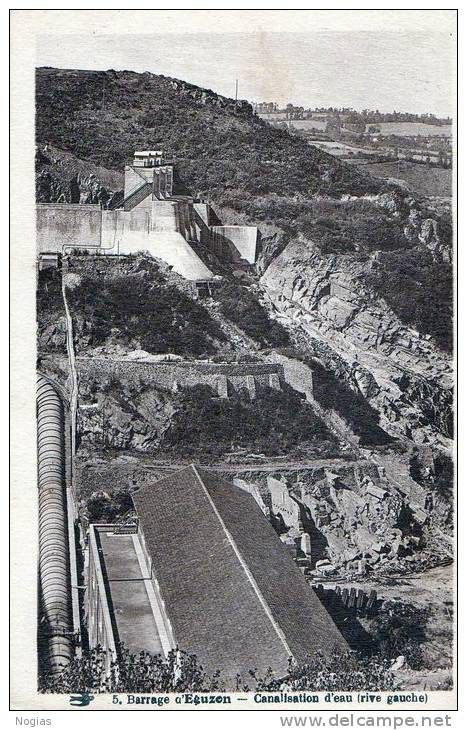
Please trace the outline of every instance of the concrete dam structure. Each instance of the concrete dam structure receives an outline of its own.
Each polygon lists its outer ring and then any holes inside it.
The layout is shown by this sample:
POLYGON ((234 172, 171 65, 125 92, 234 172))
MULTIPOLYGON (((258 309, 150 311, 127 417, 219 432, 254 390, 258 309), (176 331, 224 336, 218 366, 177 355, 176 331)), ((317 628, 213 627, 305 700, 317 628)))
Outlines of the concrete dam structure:
POLYGON ((111 252, 127 254, 145 250, 155 257, 162 259, 186 279, 193 281, 202 281, 214 279, 214 274, 195 250, 196 233, 193 221, 189 218, 188 205, 183 201, 153 201, 150 207, 136 208, 130 211, 119 210, 102 212, 101 244, 102 248, 111 252))
POLYGON ((92 249, 97 249, 101 247, 101 239, 102 217, 101 208, 97 205, 56 203, 36 204, 36 233, 38 254, 46 252, 62 253, 73 248, 86 246, 92 249))
POLYGON ((213 238, 213 243, 215 250, 224 251, 226 247, 251 264, 256 263, 257 247, 257 231, 256 227, 250 226, 216 226, 211 227, 213 238))
POLYGON ((39 376, 37 382, 37 436, 38 458, 39 522, 39 560, 40 616, 41 631, 44 641, 41 650, 44 654, 41 658, 49 673, 58 676, 74 655, 72 608, 65 477, 65 418, 62 400, 56 389, 46 378, 39 376))
POLYGON ((106 210, 97 205, 57 203, 37 204, 36 211, 37 249, 39 258, 52 254, 68 253, 75 249, 119 255, 126 255, 144 251, 166 262, 179 274, 190 281, 205 282, 215 279, 207 252, 242 269, 255 264, 258 232, 256 226, 224 226, 210 225, 211 213, 208 203, 196 202, 191 196, 173 195, 173 163, 164 161, 161 150, 135 152, 133 164, 125 167, 125 181, 124 196, 119 208, 106 210))

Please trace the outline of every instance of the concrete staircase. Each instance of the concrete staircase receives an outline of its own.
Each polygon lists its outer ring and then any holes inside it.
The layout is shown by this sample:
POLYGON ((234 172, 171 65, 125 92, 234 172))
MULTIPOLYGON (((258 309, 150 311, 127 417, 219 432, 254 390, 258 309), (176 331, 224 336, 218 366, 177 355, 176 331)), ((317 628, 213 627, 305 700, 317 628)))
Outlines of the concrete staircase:
POLYGON ((118 202, 111 206, 109 206, 109 210, 112 210, 118 207, 123 207, 126 212, 134 208, 152 192, 152 183, 148 182, 143 182, 140 186, 133 190, 132 190, 130 194, 120 202, 118 202))

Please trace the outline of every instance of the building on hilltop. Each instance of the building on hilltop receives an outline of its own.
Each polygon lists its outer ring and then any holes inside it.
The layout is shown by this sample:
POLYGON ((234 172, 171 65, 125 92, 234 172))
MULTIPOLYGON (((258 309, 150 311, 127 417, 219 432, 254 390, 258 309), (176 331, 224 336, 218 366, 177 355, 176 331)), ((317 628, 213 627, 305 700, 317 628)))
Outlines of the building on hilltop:
POLYGON ((134 154, 134 158, 133 167, 140 167, 151 168, 161 166, 164 164, 168 164, 164 160, 164 156, 163 149, 156 149, 158 150, 135 151, 134 154))
POLYGON ((150 207, 152 201, 168 199, 173 195, 173 161, 169 161, 164 158, 162 150, 135 151, 132 165, 126 165, 124 173, 124 198, 121 204, 126 212, 137 207, 150 207))
POLYGON ((47 256, 47 264, 51 261, 50 255, 66 253, 77 249, 97 253, 124 255, 145 251, 169 264, 180 275, 210 290, 208 283, 216 281, 215 256, 223 264, 228 264, 239 269, 247 269, 256 263, 258 230, 256 226, 220 226, 211 224, 212 215, 209 204, 185 195, 177 195, 174 191, 174 161, 165 158, 162 149, 135 151, 131 164, 125 165, 124 198, 110 209, 103 209, 99 205, 56 203, 38 204, 36 209, 37 245, 39 262, 47 256))
POLYGON ((89 545, 87 607, 91 646, 99 643, 118 652, 119 642, 124 642, 133 652, 143 648, 165 654, 173 647, 195 654, 208 674, 220 669, 227 688, 234 688, 238 674, 245 677, 251 668, 263 675, 270 667, 278 677, 286 674, 290 657, 300 662, 318 651, 325 655, 347 650, 347 644, 328 613, 297 567, 252 495, 215 474, 190 466, 141 489, 133 495, 139 522, 138 532, 130 535, 113 531, 107 526, 91 526, 89 545))

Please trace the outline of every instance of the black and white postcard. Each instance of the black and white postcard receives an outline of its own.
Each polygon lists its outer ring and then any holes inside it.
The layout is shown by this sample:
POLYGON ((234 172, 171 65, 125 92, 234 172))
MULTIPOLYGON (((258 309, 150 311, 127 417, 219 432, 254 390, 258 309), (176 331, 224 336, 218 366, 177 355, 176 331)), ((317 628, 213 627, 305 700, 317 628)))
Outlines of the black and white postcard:
POLYGON ((456 708, 455 616, 456 572, 453 397, 456 121, 457 10, 50 10, 11 12, 12 148, 12 488, 12 707, 16 710, 171 710, 390 711, 451 710, 456 708))

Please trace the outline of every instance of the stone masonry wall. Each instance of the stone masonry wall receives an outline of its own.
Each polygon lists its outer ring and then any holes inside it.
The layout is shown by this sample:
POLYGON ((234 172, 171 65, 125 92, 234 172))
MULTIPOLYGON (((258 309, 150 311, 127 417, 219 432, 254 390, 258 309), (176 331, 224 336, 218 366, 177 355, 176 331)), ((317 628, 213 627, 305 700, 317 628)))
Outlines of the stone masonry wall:
POLYGON ((102 378, 112 376, 123 379, 140 378, 148 382, 166 389, 172 389, 178 387, 192 387, 200 384, 209 386, 222 397, 228 397, 232 391, 238 392, 245 389, 250 393, 250 397, 254 398, 258 387, 268 387, 279 390, 284 380, 283 365, 262 363, 214 363, 194 361, 176 362, 140 362, 94 358, 90 360, 78 357, 77 364, 80 378, 93 377, 102 378))

